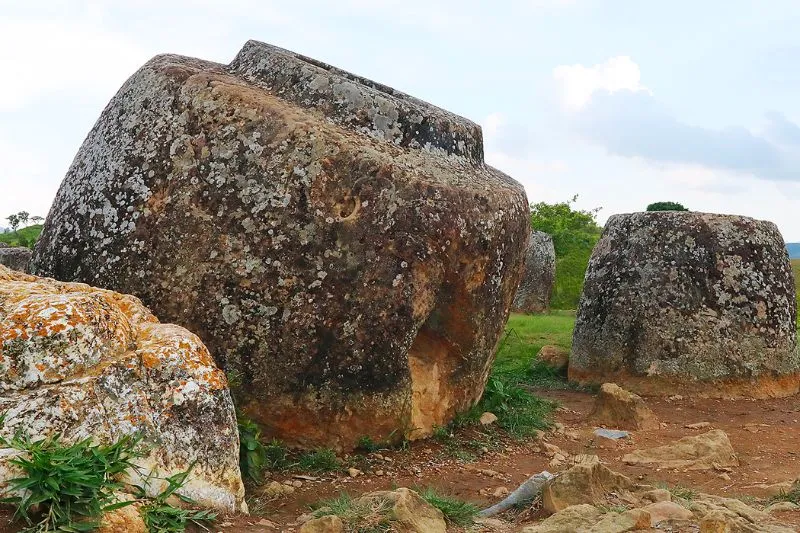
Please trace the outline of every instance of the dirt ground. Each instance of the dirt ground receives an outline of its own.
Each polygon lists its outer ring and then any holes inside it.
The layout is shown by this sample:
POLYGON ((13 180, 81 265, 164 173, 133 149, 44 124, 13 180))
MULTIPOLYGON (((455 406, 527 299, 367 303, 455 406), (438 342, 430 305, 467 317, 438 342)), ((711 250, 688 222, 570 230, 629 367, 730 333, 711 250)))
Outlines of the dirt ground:
MULTIPOLYGON (((647 403, 662 422, 662 429, 633 432, 631 440, 612 449, 597 448, 592 439, 593 425, 584 421, 595 399, 591 394, 567 391, 536 391, 539 395, 556 400, 561 404, 555 419, 564 426, 563 430, 546 434, 547 441, 572 454, 587 453, 598 455, 607 466, 642 483, 656 485, 661 483, 724 496, 742 498, 748 503, 757 505, 767 496, 763 486, 800 478, 800 405, 797 397, 771 400, 726 400, 646 398, 647 403), (729 472, 658 471, 642 467, 627 466, 621 462, 622 455, 634 449, 662 445, 712 428, 724 430, 728 435, 741 464, 729 472), (710 428, 695 431, 684 426, 699 422, 710 422, 710 428)), ((251 488, 251 516, 222 518, 211 527, 211 531, 255 533, 259 532, 298 531, 297 518, 310 510, 312 504, 346 492, 352 495, 402 486, 414 488, 432 486, 442 493, 455 496, 484 508, 502 499, 491 495, 500 486, 512 490, 530 476, 543 470, 553 470, 535 438, 521 442, 503 438, 494 442, 493 448, 473 459, 456 457, 454 444, 445 445, 432 441, 414 443, 409 450, 395 450, 345 458, 364 473, 353 479, 346 473, 296 477, 289 474, 276 474, 271 479, 277 481, 301 481, 294 493, 273 499, 258 497, 259 488, 251 488)), ((775 515, 780 521, 800 527, 800 512, 788 512, 775 515)), ((508 523, 508 531, 520 530, 523 522, 515 522, 515 516, 499 516, 508 523)), ((463 444, 476 437, 467 430, 457 435, 457 441, 463 444)), ((494 531, 476 525, 468 531, 494 531)), ((524 519, 530 524, 531 514, 524 519)), ((3 531, 16 530, 7 526, 3 531)), ((465 530, 453 527, 454 532, 465 530)))
MULTIPOLYGON (((800 404, 797 397, 771 400, 727 400, 646 398, 647 402, 662 423, 662 429, 633 432, 632 439, 612 450, 594 447, 592 432, 595 426, 584 421, 595 400, 592 394, 567 391, 537 391, 539 395, 559 401, 561 405, 556 414, 556 420, 565 426, 562 434, 550 433, 545 437, 548 441, 573 454, 586 453, 597 454, 611 469, 625 474, 641 483, 686 487, 696 491, 743 499, 752 504, 768 496, 763 486, 800 478, 800 404), (621 462, 622 455, 634 449, 661 445, 714 428, 725 430, 742 465, 729 472, 658 471, 642 467, 627 466, 621 462), (687 429, 685 425, 708 421, 712 426, 702 430, 687 429)), ((316 481, 300 480, 303 484, 293 494, 265 502, 255 516, 220 521, 213 529, 220 531, 297 531, 296 517, 308 512, 311 504, 346 492, 352 495, 400 486, 417 487, 433 486, 442 492, 476 504, 483 509, 503 498, 491 496, 500 486, 512 490, 530 476, 543 470, 553 471, 535 439, 522 442, 504 439, 498 448, 469 461, 459 460, 444 446, 433 442, 415 443, 409 451, 389 451, 364 458, 358 466, 365 474, 353 479, 346 475, 326 476, 316 481), (375 475, 381 469, 384 476, 375 475)), ((783 522, 800 527, 800 512, 789 512, 775 515, 783 522)), ((522 524, 507 516, 512 531, 520 528, 522 524)), ((292 477, 276 475, 273 479, 283 481, 292 477)), ((470 438, 469 433, 458 436, 462 441, 470 438)), ((471 531, 482 531, 480 526, 471 531)))

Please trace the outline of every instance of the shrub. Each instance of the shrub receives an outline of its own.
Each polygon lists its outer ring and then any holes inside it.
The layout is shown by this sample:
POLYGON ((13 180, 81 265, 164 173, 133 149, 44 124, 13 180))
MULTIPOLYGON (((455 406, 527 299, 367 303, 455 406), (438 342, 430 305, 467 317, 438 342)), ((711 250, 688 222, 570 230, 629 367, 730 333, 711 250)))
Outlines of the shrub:
POLYGON ((125 436, 112 445, 92 445, 90 438, 70 445, 64 445, 58 435, 35 441, 18 433, 12 440, 0 438, 0 442, 3 446, 23 452, 20 456, 10 459, 9 463, 21 469, 24 475, 9 481, 9 490, 22 494, 2 500, 15 506, 15 518, 22 518, 30 527, 24 531, 35 532, 62 531, 90 531, 97 527, 103 513, 127 505, 133 502, 116 502, 114 492, 123 488, 116 478, 133 466, 132 460, 141 455, 135 451, 140 439, 125 436))
POLYGON ((682 204, 675 202, 668 202, 657 202, 650 204, 646 207, 646 211, 650 212, 657 211, 689 211, 682 204))
POLYGON ((570 201, 555 204, 539 203, 530 205, 530 216, 532 229, 547 233, 552 236, 556 257, 556 266, 555 285, 550 305, 555 309, 576 309, 582 289, 585 273, 592 250, 600 236, 602 229, 595 221, 599 208, 589 211, 573 209, 572 204, 578 199, 575 195, 570 201))
POLYGON ((299 458, 295 466, 302 471, 318 473, 335 471, 340 469, 342 465, 336 456, 334 451, 329 449, 320 449, 302 454, 299 458))
POLYGON ((268 462, 267 450, 261 441, 261 429, 255 422, 241 415, 237 415, 237 422, 239 434, 240 446, 240 468, 242 473, 247 477, 256 482, 260 482, 262 479, 263 471, 268 462))
MULTIPOLYGON (((195 504, 194 500, 175 492, 184 485, 189 474, 194 465, 192 465, 186 472, 179 473, 165 479, 169 485, 164 490, 141 509, 142 516, 149 533, 183 533, 190 522, 204 528, 204 524, 212 522, 216 519, 217 514, 209 510, 196 510, 177 508, 167 503, 167 499, 173 496, 188 504, 195 504)), ((144 497, 144 491, 140 490, 140 497, 144 497)))

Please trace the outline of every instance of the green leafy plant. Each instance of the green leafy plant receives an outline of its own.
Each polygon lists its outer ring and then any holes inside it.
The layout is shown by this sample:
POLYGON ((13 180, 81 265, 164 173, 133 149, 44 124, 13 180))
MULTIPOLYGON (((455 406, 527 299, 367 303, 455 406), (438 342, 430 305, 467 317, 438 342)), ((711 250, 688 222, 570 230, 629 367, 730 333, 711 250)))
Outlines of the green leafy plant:
POLYGON ((132 460, 141 455, 136 451, 140 439, 127 436, 110 445, 94 445, 89 438, 70 445, 62 444, 59 434, 35 441, 19 433, 11 439, 0 438, 0 445, 22 452, 19 456, 10 459, 9 463, 19 468, 23 475, 9 481, 9 490, 17 495, 2 500, 15 506, 15 518, 22 518, 30 526, 24 531, 40 533, 55 531, 75 532, 90 531, 97 527, 103 513, 128 505, 133 502, 118 502, 113 493, 123 488, 116 478, 133 466, 132 460))
MULTIPOLYGON (((180 533, 184 532, 188 524, 192 523, 205 529, 205 525, 214 521, 218 514, 209 510, 196 510, 179 508, 170 504, 166 501, 173 496, 190 505, 195 504, 195 501, 177 492, 185 484, 189 474, 194 465, 191 465, 187 471, 176 474, 165 479, 167 486, 161 493, 141 508, 142 516, 149 533, 180 533)), ((144 490, 140 487, 140 497, 145 498, 144 490)))
POLYGON ((537 430, 543 430, 550 426, 549 418, 555 406, 553 402, 535 396, 505 376, 492 375, 489 379, 482 398, 477 407, 481 412, 486 411, 492 412, 498 417, 497 424, 511 435, 515 437, 523 437, 531 435, 537 430))
POLYGON ((382 448, 380 444, 375 442, 371 437, 367 436, 363 436, 357 441, 356 449, 362 452, 370 453, 378 451, 382 448))
POLYGON ((320 449, 302 454, 298 459, 295 465, 298 470, 315 473, 330 472, 339 470, 342 466, 334 451, 329 449, 320 449))
POLYGON ((800 484, 796 483, 792 485, 789 491, 781 491, 776 495, 772 496, 770 499, 770 503, 783 502, 790 502, 796 504, 800 504, 800 484))
POLYGON ((450 523, 457 526, 468 526, 473 524, 474 520, 480 510, 474 505, 454 497, 440 494, 432 486, 421 490, 417 489, 417 491, 424 500, 434 507, 440 510, 444 515, 446 520, 450 523))
POLYGON ((267 451, 261 440, 261 429, 255 422, 241 415, 237 415, 237 422, 239 434, 240 448, 240 469, 245 476, 256 482, 260 482, 263 477, 263 471, 267 464, 267 451))

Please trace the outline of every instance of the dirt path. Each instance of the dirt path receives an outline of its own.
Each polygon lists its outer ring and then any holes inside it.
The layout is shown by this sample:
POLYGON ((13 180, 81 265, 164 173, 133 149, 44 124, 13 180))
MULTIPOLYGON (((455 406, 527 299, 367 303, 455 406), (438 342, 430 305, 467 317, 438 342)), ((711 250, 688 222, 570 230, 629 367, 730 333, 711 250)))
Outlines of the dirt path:
MULTIPOLYGON (((634 432, 632 439, 612 450, 595 447, 591 436, 594 426, 584 421, 593 404, 593 394, 565 391, 538 391, 539 395, 559 401, 561 405, 556 414, 557 421, 564 425, 563 432, 547 434, 546 440, 573 454, 589 453, 598 455, 609 467, 643 483, 686 487, 697 491, 750 500, 765 498, 767 494, 762 486, 800 478, 800 404, 796 398, 758 401, 743 400, 645 399, 663 424, 660 430, 634 432), (620 457, 636 448, 658 446, 711 428, 725 430, 742 464, 728 472, 657 471, 623 464, 620 457), (712 427, 702 430, 687 429, 686 424, 708 421, 712 427)), ((302 480, 303 485, 292 494, 264 502, 256 511, 260 516, 220 523, 215 529, 222 531, 292 531, 295 520, 315 502, 335 497, 342 492, 354 494, 400 486, 417 487, 432 486, 442 492, 485 507, 502 499, 492 495, 496 490, 513 489, 530 476, 543 470, 553 470, 535 439, 524 442, 502 439, 493 444, 497 447, 471 461, 455 458, 456 444, 443 445, 435 442, 415 443, 409 451, 388 451, 360 458, 355 465, 365 473, 354 479, 344 475, 327 476, 315 481, 302 480), (270 530, 265 523, 254 525, 265 518, 276 526, 270 530)), ((779 514, 780 520, 800 527, 800 512, 779 514)), ((457 436, 462 449, 469 448, 468 442, 476 436, 468 431, 457 436)), ((273 479, 283 482, 293 477, 277 474, 273 479)), ((509 524, 511 530, 519 529, 518 525, 509 524)))
MULTIPOLYGON (((561 404, 555 419, 565 427, 559 432, 550 432, 546 440, 572 454, 588 453, 598 455, 611 469, 625 474, 641 483, 680 486, 703 492, 744 499, 750 504, 768 496, 762 486, 800 478, 800 403, 797 398, 755 401, 745 400, 645 399, 662 423, 661 429, 635 432, 629 441, 613 449, 597 448, 592 441, 593 425, 584 421, 592 407, 594 398, 591 394, 567 391, 538 391, 539 395, 556 400, 561 404), (627 466, 621 462, 622 456, 632 449, 656 446, 705 431, 689 429, 684 426, 699 422, 710 422, 710 428, 725 430, 742 465, 727 472, 656 471, 648 468, 627 466)), ((543 470, 554 471, 536 439, 519 442, 505 438, 487 439, 477 432, 466 430, 445 444, 433 441, 414 443, 409 450, 394 450, 346 459, 364 474, 352 479, 346 473, 324 475, 314 479, 299 479, 288 474, 274 474, 271 481, 301 481, 293 493, 275 498, 259 497, 251 501, 251 517, 222 518, 212 527, 212 531, 245 532, 297 531, 296 520, 315 503, 346 492, 352 495, 400 486, 415 487, 434 487, 440 492, 486 507, 503 498, 492 494, 503 488, 512 490, 530 476, 543 470), (477 452, 474 461, 462 455, 468 451, 477 452), (482 453, 482 444, 491 449, 482 453)), ((775 517, 800 529, 800 512, 781 513, 775 517)), ((513 517, 504 517, 508 522, 506 531, 518 531, 522 525, 513 523, 513 517)), ((469 531, 495 531, 488 528, 475 527, 469 531)), ((258 494, 259 488, 251 488, 251 494, 258 494)))

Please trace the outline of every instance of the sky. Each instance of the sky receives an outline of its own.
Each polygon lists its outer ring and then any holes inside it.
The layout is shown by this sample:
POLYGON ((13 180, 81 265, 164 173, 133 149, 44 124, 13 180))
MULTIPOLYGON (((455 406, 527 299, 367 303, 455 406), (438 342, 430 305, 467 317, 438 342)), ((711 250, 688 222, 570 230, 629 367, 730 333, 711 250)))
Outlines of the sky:
POLYGON ((611 214, 641 210, 655 201, 678 201, 692 210, 746 215, 775 222, 788 242, 800 240, 800 87, 800 3, 795 0, 724 0, 654 2, 637 0, 314 0, 191 0, 94 0, 0 0, 0 201, 0 218, 21 210, 45 216, 63 176, 93 123, 126 78, 157 53, 178 53, 228 64, 248 38, 280 46, 372 79, 469 118, 483 127, 487 162, 523 183, 530 202, 560 202, 578 195, 575 205, 582 209, 601 208, 597 217, 602 224, 611 214))

